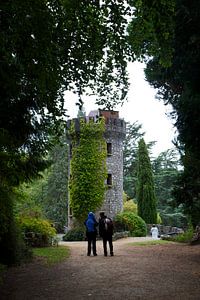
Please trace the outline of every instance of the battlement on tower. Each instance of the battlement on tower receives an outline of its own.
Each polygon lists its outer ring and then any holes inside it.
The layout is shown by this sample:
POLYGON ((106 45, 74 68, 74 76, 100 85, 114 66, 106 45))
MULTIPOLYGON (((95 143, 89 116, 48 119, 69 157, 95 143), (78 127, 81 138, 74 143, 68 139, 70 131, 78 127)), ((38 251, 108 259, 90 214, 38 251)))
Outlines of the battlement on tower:
MULTIPOLYGON (((119 113, 118 111, 98 110, 94 110, 96 111, 91 111, 87 117, 84 118, 86 122, 92 119, 95 123, 100 117, 105 117, 105 122, 106 128, 105 137, 109 134, 115 135, 120 138, 124 139, 125 138, 126 130, 126 122, 122 119, 119 118, 119 113)), ((72 120, 68 120, 67 123, 67 128, 69 129, 73 121, 75 128, 77 135, 80 131, 80 119, 78 118, 73 118, 72 120)))

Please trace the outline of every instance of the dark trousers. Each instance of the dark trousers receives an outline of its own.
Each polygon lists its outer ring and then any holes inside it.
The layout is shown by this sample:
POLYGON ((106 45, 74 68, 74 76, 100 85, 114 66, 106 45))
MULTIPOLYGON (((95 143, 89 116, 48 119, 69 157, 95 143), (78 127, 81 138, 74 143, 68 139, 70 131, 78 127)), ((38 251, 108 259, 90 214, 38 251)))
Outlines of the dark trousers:
POLYGON ((110 254, 113 255, 113 250, 112 235, 110 234, 106 234, 108 235, 103 235, 103 241, 104 255, 107 255, 107 241, 109 244, 110 254))
POLYGON ((98 254, 96 252, 96 232, 87 232, 88 247, 87 254, 88 255, 92 254, 91 253, 91 247, 93 251, 93 255, 94 255, 98 254))

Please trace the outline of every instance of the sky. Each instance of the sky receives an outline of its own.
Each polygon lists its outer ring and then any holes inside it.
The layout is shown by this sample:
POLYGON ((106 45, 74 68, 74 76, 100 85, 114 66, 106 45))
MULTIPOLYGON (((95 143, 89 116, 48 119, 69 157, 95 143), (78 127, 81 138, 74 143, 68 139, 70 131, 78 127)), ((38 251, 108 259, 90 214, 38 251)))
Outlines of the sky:
MULTIPOLYGON (((119 117, 131 123, 137 122, 142 125, 142 129, 145 133, 144 139, 146 143, 152 141, 156 141, 155 145, 152 149, 152 154, 156 157, 161 152, 174 147, 172 141, 175 136, 175 129, 172 121, 167 115, 170 111, 170 107, 164 105, 162 101, 155 99, 156 94, 156 90, 148 84, 149 83, 145 80, 144 71, 145 64, 137 62, 129 63, 128 67, 130 87, 129 86, 128 100, 122 106, 118 106, 115 110, 119 110, 119 117)), ((73 118, 77 116, 78 107, 74 104, 77 102, 77 96, 67 91, 66 96, 65 108, 69 111, 67 111, 69 118, 73 118)), ((84 98, 84 106, 87 116, 91 110, 98 109, 98 106, 94 104, 94 99, 90 98, 84 98)))

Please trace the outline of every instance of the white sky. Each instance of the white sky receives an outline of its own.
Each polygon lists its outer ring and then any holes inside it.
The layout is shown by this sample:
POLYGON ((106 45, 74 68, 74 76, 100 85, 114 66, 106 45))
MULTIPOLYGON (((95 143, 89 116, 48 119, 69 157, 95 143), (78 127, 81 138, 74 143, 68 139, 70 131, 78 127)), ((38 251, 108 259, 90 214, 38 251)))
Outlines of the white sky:
MULTIPOLYGON (((153 156, 157 156, 161 152, 174 147, 172 141, 175 136, 175 130, 173 126, 172 121, 167 117, 166 113, 170 111, 170 107, 164 106, 163 102, 156 99, 155 100, 156 90, 152 88, 144 78, 144 70, 145 65, 136 61, 135 63, 130 63, 128 68, 130 79, 130 86, 128 96, 128 101, 122 106, 116 108, 119 112, 120 118, 124 118, 125 121, 129 121, 131 123, 138 121, 139 124, 142 124, 142 128, 145 133, 144 138, 146 142, 153 141, 157 141, 156 145, 153 147, 152 152, 153 156)), ((68 111, 68 115, 72 118, 77 116, 78 107, 74 104, 77 102, 77 97, 72 93, 66 92, 66 102, 65 106, 68 111)), ((94 103, 94 98, 90 97, 83 98, 84 102, 84 107, 86 111, 86 115, 88 115, 90 111, 99 108, 94 103)))

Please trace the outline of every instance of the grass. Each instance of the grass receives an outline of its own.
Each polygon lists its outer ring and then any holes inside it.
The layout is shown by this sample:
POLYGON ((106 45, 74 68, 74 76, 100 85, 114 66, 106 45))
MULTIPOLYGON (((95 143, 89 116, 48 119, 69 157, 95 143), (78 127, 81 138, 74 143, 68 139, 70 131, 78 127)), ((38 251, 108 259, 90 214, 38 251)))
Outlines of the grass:
POLYGON ((192 238, 194 234, 193 229, 190 229, 185 232, 176 236, 175 238, 174 236, 174 241, 176 242, 183 243, 187 243, 191 242, 192 238))
POLYGON ((56 247, 49 247, 37 248, 33 248, 33 253, 34 257, 39 257, 44 259, 44 263, 48 265, 49 266, 63 261, 67 258, 69 257, 70 251, 69 253, 69 248, 65 246, 60 246, 56 247))
POLYGON ((171 243, 171 242, 164 240, 151 240, 153 241, 149 240, 151 241, 138 242, 130 243, 130 245, 135 246, 147 246, 160 245, 167 244, 171 243))
POLYGON ((0 286, 2 284, 3 280, 3 273, 7 270, 7 266, 6 266, 2 264, 0 264, 0 286))

